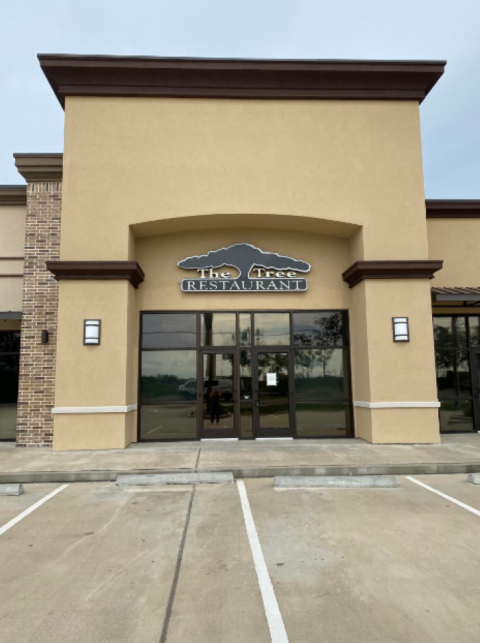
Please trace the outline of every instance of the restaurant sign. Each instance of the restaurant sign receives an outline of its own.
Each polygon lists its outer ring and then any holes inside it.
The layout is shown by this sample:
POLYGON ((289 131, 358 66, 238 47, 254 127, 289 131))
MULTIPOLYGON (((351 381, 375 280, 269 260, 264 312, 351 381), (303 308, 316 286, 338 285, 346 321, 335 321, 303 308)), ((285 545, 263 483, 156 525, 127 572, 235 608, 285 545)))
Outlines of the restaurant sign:
POLYGON ((177 263, 179 267, 186 270, 196 270, 199 277, 181 280, 181 288, 183 292, 191 293, 204 292, 299 292, 306 291, 308 287, 307 279, 298 277, 297 273, 307 273, 311 270, 311 266, 308 262, 275 253, 265 252, 259 248, 247 243, 239 243, 226 248, 211 251, 204 255, 189 257, 177 263), (239 272, 233 276, 231 270, 219 270, 226 267, 233 268, 239 272))

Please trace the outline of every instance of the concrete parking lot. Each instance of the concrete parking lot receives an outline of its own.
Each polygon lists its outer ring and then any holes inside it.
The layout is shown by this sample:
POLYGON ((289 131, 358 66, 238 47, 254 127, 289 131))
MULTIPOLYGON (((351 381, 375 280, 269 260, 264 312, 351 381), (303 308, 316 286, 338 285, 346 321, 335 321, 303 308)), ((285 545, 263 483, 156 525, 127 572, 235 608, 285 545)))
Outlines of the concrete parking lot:
POLYGON ((228 484, 167 487, 120 487, 113 483, 91 483, 26 485, 22 497, 0 497, 0 643, 136 642, 293 643, 441 642, 472 643, 480 640, 480 487, 467 484, 465 475, 399 476, 397 489, 273 489, 273 479, 244 480, 228 484))

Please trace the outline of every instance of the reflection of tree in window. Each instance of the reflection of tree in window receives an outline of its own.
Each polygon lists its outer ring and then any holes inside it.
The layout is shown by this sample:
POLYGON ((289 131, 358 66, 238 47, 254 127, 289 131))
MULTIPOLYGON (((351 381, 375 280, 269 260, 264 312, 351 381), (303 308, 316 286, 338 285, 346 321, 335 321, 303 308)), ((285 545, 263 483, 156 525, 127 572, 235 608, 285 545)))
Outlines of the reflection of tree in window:
MULTIPOLYGON (((303 329, 294 328, 294 344, 304 346, 322 345, 333 346, 339 346, 346 343, 344 336, 345 331, 342 312, 322 314, 313 314, 313 327, 311 322, 308 323, 309 328, 303 329)), ((295 326, 301 325, 301 319, 305 317, 312 317, 310 312, 305 314, 299 314, 294 317, 295 321, 295 326)))

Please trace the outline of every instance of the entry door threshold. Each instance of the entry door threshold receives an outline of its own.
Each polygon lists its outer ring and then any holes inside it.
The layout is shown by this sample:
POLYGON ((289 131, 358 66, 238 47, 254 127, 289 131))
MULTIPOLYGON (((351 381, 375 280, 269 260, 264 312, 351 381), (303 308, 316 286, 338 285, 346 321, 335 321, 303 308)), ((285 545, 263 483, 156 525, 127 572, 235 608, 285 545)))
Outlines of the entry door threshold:
POLYGON ((259 437, 255 439, 257 440, 255 441, 261 441, 261 440, 265 441, 269 440, 273 440, 277 441, 282 440, 292 440, 295 438, 291 437, 259 437))
POLYGON ((213 442, 218 441, 222 442, 229 441, 237 441, 240 439, 236 438, 204 438, 206 439, 202 439, 199 441, 208 442, 213 442))

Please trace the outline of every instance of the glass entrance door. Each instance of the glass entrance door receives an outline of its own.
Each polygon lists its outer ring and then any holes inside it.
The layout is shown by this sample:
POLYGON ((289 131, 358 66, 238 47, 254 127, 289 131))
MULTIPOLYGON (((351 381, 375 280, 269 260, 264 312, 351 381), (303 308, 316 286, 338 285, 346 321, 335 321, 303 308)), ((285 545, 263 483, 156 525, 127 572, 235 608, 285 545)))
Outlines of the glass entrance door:
POLYGON ((285 351, 256 352, 257 372, 257 381, 255 405, 256 411, 256 437, 293 437, 294 434, 290 400, 292 396, 290 376, 290 363, 289 352, 285 351))
POLYGON ((219 351, 202 351, 201 358, 201 366, 202 372, 201 379, 203 386, 201 394, 202 417, 201 438, 238 438, 236 415, 236 404, 237 400, 236 383, 235 355, 234 351, 217 350, 219 351))

